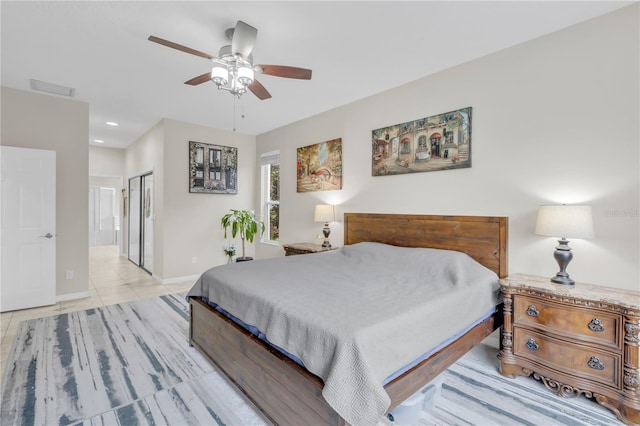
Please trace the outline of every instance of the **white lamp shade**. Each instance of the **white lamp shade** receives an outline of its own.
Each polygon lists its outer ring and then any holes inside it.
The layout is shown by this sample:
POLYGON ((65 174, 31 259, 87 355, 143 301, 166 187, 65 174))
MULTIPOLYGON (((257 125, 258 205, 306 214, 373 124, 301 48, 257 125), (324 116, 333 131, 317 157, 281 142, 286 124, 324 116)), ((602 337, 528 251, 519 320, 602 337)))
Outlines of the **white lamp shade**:
POLYGON ((330 222, 335 221, 335 206, 331 205, 316 205, 315 207, 314 222, 330 222))
POLYGON ((591 206, 581 205, 544 205, 539 207, 535 231, 536 235, 556 237, 583 238, 593 238, 594 232, 591 206))
POLYGON ((254 73, 253 69, 246 67, 239 67, 237 71, 237 75, 238 81, 242 84, 246 86, 252 83, 254 79, 254 73))
POLYGON ((211 76, 211 80, 212 80, 217 84, 224 85, 227 83, 229 75, 227 69, 221 66, 214 66, 212 69, 211 76))

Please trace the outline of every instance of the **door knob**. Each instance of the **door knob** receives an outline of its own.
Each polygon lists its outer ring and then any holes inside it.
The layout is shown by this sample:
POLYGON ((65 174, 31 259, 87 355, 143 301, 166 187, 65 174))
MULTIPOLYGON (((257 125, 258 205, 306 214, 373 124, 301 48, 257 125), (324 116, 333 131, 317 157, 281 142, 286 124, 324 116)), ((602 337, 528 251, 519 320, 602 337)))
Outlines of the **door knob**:
POLYGON ((50 233, 45 234, 47 235, 42 235, 39 237, 43 237, 49 239, 53 237, 54 235, 50 233))

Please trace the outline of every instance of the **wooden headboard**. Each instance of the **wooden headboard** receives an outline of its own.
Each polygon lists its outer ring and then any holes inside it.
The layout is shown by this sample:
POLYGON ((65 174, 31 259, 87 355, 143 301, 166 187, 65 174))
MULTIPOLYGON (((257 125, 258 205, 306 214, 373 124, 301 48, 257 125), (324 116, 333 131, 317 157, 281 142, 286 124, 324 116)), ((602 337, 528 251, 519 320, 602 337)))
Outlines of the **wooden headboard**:
POLYGON ((461 251, 467 254, 502 278, 508 275, 507 249, 508 233, 508 217, 467 216, 414 215, 394 214, 355 213, 344 213, 344 245, 362 242, 377 242, 406 247, 421 247, 461 251))

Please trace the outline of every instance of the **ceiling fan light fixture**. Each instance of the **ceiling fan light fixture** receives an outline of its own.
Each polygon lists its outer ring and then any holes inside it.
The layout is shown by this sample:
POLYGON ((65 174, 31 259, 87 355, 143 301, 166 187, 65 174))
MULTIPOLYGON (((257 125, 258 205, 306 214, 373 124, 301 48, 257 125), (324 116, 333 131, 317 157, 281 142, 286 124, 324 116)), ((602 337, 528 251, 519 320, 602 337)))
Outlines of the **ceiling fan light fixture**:
POLYGON ((221 59, 221 63, 212 68, 211 79, 216 85, 218 89, 228 91, 233 95, 239 98, 243 94, 247 92, 248 87, 254 80, 254 71, 251 63, 243 58, 236 56, 221 59))
POLYGON ((213 66, 211 74, 211 79, 218 87, 226 85, 228 81, 229 74, 228 70, 224 67, 220 66, 213 66))
POLYGON ((253 82, 254 78, 254 73, 253 69, 249 67, 242 66, 238 68, 237 73, 237 78, 240 83, 244 86, 248 86, 249 85, 253 82))

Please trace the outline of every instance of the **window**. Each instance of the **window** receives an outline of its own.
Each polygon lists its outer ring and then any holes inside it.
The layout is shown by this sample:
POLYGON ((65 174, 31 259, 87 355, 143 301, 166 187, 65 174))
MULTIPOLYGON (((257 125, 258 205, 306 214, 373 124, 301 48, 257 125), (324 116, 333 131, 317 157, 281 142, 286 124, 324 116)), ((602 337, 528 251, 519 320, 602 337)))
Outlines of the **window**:
POLYGON ((279 240, 279 195, 280 189, 279 180, 279 164, 280 162, 279 151, 273 151, 261 155, 261 202, 262 210, 261 215, 265 224, 265 231, 262 238, 262 242, 271 243, 277 243, 279 240))

